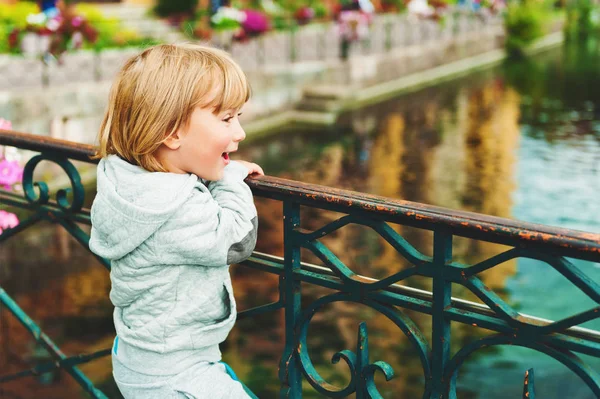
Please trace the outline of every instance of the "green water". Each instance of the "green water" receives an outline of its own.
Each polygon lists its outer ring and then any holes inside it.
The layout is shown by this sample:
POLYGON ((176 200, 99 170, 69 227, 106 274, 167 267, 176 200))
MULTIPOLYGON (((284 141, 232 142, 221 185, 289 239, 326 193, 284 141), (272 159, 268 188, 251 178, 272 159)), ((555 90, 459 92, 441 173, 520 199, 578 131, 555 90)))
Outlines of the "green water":
MULTIPOLYGON (((523 95, 521 102, 522 116, 520 124, 521 140, 517 153, 516 178, 512 216, 517 219, 592 232, 600 233, 600 96, 600 54, 597 41, 591 41, 582 47, 570 46, 548 59, 508 67, 504 72, 510 77, 517 75, 522 78, 509 80, 523 95)), ((470 376, 467 383, 481 387, 478 398, 495 398, 518 397, 519 389, 498 391, 497 387, 506 385, 508 381, 519 381, 523 370, 534 366, 536 375, 536 393, 542 398, 594 398, 588 388, 582 386, 580 379, 556 361, 540 353, 528 350, 505 349, 500 354, 481 358, 482 371, 470 376)), ((596 304, 559 274, 545 265, 529 260, 519 260, 517 274, 507 281, 507 290, 512 301, 520 305, 521 311, 555 320, 593 308, 596 304)), ((594 281, 600 281, 600 264, 573 261, 594 281)), ((584 358, 596 372, 600 371, 600 360, 584 358)), ((582 326, 600 330, 600 320, 595 320, 582 326)))
MULTIPOLYGON (((307 127, 292 129, 276 138, 254 143, 245 153, 262 163, 267 173, 320 184, 544 224, 600 233, 600 41, 590 40, 585 43, 569 43, 565 48, 552 50, 527 61, 511 61, 499 68, 343 115, 335 128, 307 132, 307 127)), ((593 398, 592 394, 576 375, 551 358, 528 349, 504 347, 468 362, 458 378, 463 398, 520 398, 524 371, 531 367, 535 369, 537 394, 544 398, 593 398)), ((484 280, 522 313, 557 320, 594 307, 595 303, 545 263, 520 258, 514 265, 504 265, 484 280)), ((390 271, 377 262, 381 244, 362 231, 337 240, 335 248, 350 251, 359 245, 361 258, 349 256, 345 260, 356 270, 373 275, 388 275, 390 271)), ((502 248, 461 240, 455 245, 455 259, 471 264, 500 252, 502 248)), ((431 251, 431 237, 420 231, 405 229, 404 234, 412 244, 426 253, 431 251)), ((600 265, 573 260, 593 280, 600 281, 600 265)), ((465 344, 479 336, 476 332, 459 330, 455 336, 465 344)), ((398 361, 399 373, 414 373, 417 364, 398 361)), ((600 329, 599 319, 582 325, 589 328, 600 329)), ((600 370, 599 359, 588 359, 592 368, 600 370)), ((417 323, 426 331, 427 321, 417 317, 417 323)), ((401 390, 409 398, 419 391, 401 390)), ((426 283, 414 281, 414 285, 428 288, 426 283)), ((454 295, 469 297, 467 293, 455 291, 454 295)))

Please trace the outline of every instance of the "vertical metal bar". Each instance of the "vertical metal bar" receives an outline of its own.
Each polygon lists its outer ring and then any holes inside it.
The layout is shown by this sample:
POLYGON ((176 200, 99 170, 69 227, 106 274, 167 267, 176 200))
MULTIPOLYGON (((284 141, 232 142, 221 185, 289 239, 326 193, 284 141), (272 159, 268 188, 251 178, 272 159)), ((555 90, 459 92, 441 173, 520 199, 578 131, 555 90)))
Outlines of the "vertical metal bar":
POLYGON ((368 336, 366 322, 361 322, 359 326, 358 333, 356 355, 356 369, 358 374, 358 378, 356 378, 356 399, 369 399, 370 397, 367 390, 366 381, 363 371, 369 364, 368 336))
POLYGON ((101 59, 101 51, 102 50, 98 49, 94 51, 94 60, 93 65, 94 79, 97 83, 98 82, 102 80, 101 59))
POLYGON ((48 87, 50 83, 48 67, 48 63, 46 62, 42 59, 42 68, 41 79, 42 87, 48 87))
POLYGON ((368 37, 362 40, 361 43, 362 51, 362 55, 366 55, 370 54, 372 49, 371 42, 371 38, 369 35, 368 37))
POLYGON ((259 65, 262 67, 266 65, 267 63, 267 46, 264 35, 261 35, 259 44, 260 46, 260 56, 259 65))
POLYGON ((300 204, 289 201, 284 201, 284 272, 283 276, 285 308, 285 346, 279 369, 279 376, 281 383, 280 398, 292 398, 297 399, 302 397, 301 371, 298 364, 297 339, 296 328, 301 312, 301 289, 300 282, 294 279, 294 271, 300 269, 301 256, 300 247, 295 241, 294 229, 300 226, 300 204))
POLYGON ((523 399, 535 399, 534 378, 534 372, 533 368, 531 368, 525 373, 524 386, 522 398, 523 399))
POLYGON ((384 26, 385 38, 385 49, 386 51, 390 51, 392 47, 392 40, 391 36, 392 28, 392 24, 390 20, 386 19, 385 22, 384 26))
POLYGON ((328 28, 324 28, 321 32, 319 32, 317 40, 317 61, 325 61, 326 59, 326 53, 325 51, 327 34, 326 29, 328 28))
POLYGON ((444 398, 444 392, 446 384, 443 378, 445 366, 449 359, 450 339, 450 323, 444 316, 444 309, 451 305, 451 283, 446 280, 444 276, 444 266, 452 260, 452 234, 445 230, 436 230, 434 234, 433 277, 433 302, 432 325, 432 390, 431 398, 440 399, 444 398))
POLYGON ((351 42, 346 38, 341 38, 340 43, 340 58, 345 61, 349 58, 350 54, 350 50, 351 42))
POLYGON ((0 354, 0 361, 3 364, 8 364, 10 346, 9 337, 9 328, 8 323, 5 318, 5 314, 4 305, 2 301, 0 301, 0 343, 2 348, 2 352, 0 354))
POLYGON ((265 64, 266 55, 264 35, 261 35, 258 40, 258 45, 257 56, 258 66, 262 68, 265 64))
POLYGON ((297 58, 296 40, 295 35, 296 31, 296 27, 293 25, 290 29, 290 47, 289 51, 290 63, 295 63, 297 58))

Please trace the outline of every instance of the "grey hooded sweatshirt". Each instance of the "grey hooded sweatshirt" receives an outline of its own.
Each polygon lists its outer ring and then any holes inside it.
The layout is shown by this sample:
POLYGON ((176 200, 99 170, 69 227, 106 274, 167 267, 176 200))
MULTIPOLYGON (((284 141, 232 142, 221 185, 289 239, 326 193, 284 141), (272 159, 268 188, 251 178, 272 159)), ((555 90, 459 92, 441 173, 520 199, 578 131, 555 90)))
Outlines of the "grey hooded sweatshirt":
POLYGON ((113 350, 113 357, 119 350, 119 360, 131 369, 144 374, 174 374, 197 361, 219 361, 218 344, 225 340, 236 319, 236 307, 228 269, 230 264, 242 261, 250 255, 256 243, 257 215, 250 189, 244 182, 248 169, 234 161, 225 167, 223 179, 206 184, 193 174, 152 173, 112 155, 100 161, 97 171, 97 194, 91 210, 92 226, 90 248, 94 253, 111 261, 111 286, 110 299, 115 307, 114 320, 118 341, 113 350))

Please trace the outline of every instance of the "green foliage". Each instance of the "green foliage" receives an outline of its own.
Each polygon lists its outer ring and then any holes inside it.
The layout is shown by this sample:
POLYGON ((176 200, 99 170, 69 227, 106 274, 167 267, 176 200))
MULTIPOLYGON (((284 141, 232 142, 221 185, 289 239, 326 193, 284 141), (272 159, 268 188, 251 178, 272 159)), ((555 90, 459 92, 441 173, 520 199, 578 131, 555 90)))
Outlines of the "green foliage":
POLYGON ((326 6, 321 1, 309 0, 281 0, 276 2, 289 14, 292 14, 301 8, 310 7, 314 9, 318 6, 323 6, 326 10, 326 6))
POLYGON ((600 7, 592 0, 570 0, 567 4, 567 18, 565 27, 565 31, 568 36, 585 36, 600 28, 600 7))
POLYGON ((8 25, 0 24, 0 53, 6 53, 10 51, 9 45, 8 42, 8 37, 12 29, 8 25))
POLYGON ((197 6, 198 0, 158 0, 156 5, 154 8, 154 12, 158 15, 162 17, 169 17, 169 16, 185 14, 193 15, 195 10, 197 6))
POLYGON ((247 8, 247 3, 243 1, 237 0, 232 0, 230 6, 233 8, 241 10, 247 8))
POLYGON ((505 15, 505 24, 507 37, 506 42, 506 48, 510 55, 516 56, 523 55, 525 48, 544 34, 544 27, 551 18, 547 5, 542 2, 529 0, 510 4, 505 15))
MULTIPOLYGON (((159 43, 156 40, 143 37, 133 29, 124 29, 119 19, 112 17, 106 17, 98 7, 90 4, 81 3, 75 5, 75 10, 76 14, 80 15, 99 33, 95 43, 84 42, 84 48, 92 48, 98 50, 106 48, 113 48, 135 46, 143 47, 159 43)), ((9 45, 9 35, 15 28, 21 30, 17 39, 24 34, 23 30, 27 25, 27 16, 30 14, 38 14, 40 11, 36 3, 30 2, 21 2, 14 4, 0 4, 0 53, 21 53, 18 47, 11 49, 9 45)))
POLYGON ((0 53, 7 53, 12 51, 9 45, 9 36, 14 29, 23 29, 27 24, 26 19, 27 15, 32 14, 39 13, 40 11, 36 3, 23 1, 15 4, 4 4, 0 3, 0 53))
POLYGON ((241 26, 239 22, 235 20, 231 19, 223 19, 217 23, 213 23, 212 27, 213 27, 214 30, 219 31, 226 31, 238 29, 241 26))
POLYGON ((29 14, 35 14, 40 12, 40 11, 36 3, 24 1, 13 4, 4 4, 0 3, 0 24, 13 26, 17 28, 23 28, 27 25, 26 18, 29 14))
POLYGON ((95 6, 87 4, 77 4, 75 10, 80 15, 84 17, 98 32, 98 37, 95 43, 90 45, 86 45, 86 47, 90 47, 98 49, 113 47, 113 34, 119 30, 120 23, 118 19, 113 17, 107 17, 95 6))
POLYGON ((315 12, 315 17, 319 19, 322 19, 328 17, 329 11, 326 5, 321 2, 312 2, 314 3, 313 8, 315 12))
POLYGON ((75 9, 76 13, 84 17, 98 32, 98 37, 95 43, 91 44, 86 44, 85 47, 100 50, 106 48, 114 48, 134 46, 143 47, 159 43, 156 40, 143 37, 136 31, 132 29, 123 28, 120 19, 113 17, 106 17, 98 7, 89 4, 81 3, 76 5, 75 9))
POLYGON ((382 0, 381 4, 385 10, 394 11, 401 11, 405 9, 406 8, 406 4, 404 0, 382 0))
POLYGON ((271 20, 272 26, 274 30, 288 30, 292 29, 295 25, 295 21, 293 19, 283 16, 274 16, 271 20))

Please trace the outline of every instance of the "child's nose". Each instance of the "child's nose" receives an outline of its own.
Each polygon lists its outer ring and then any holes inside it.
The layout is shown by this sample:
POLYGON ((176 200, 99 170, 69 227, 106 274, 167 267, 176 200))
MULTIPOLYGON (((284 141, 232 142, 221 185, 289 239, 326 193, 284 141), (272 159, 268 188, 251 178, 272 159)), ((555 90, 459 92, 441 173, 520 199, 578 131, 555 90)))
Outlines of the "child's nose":
POLYGON ((235 133, 233 137, 233 141, 235 142, 239 142, 245 139, 246 138, 246 134, 242 127, 239 125, 238 124, 238 128, 235 133))

